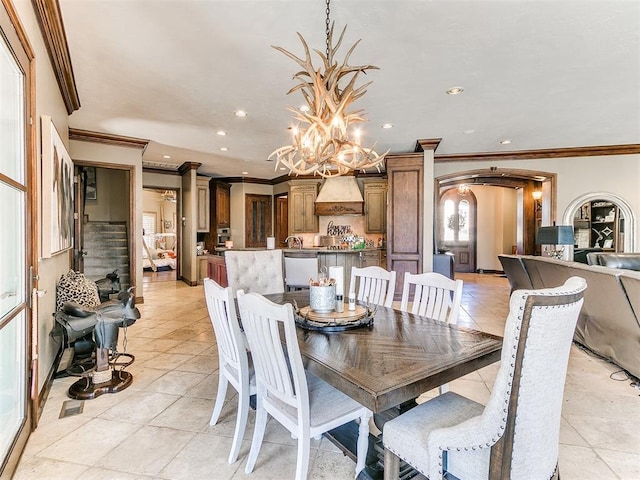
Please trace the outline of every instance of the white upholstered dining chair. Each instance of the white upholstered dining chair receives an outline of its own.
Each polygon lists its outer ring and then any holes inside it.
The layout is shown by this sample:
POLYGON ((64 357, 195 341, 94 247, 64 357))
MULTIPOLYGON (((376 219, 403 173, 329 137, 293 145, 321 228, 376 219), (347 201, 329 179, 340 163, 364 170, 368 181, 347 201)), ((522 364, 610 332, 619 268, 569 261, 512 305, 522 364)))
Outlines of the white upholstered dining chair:
POLYGON ((247 422, 250 396, 256 394, 256 388, 255 377, 246 348, 245 339, 240 327, 236 312, 235 303, 232 297, 231 289, 222 287, 209 278, 204 278, 204 284, 205 298, 210 319, 213 325, 219 355, 218 386, 215 403, 209 425, 215 425, 219 418, 224 404, 228 383, 232 385, 238 393, 238 405, 235 430, 231 450, 228 459, 228 463, 233 463, 237 460, 247 422))
POLYGON ((232 290, 234 297, 237 291, 241 289, 245 292, 253 292, 263 294, 284 293, 284 274, 283 251, 279 250, 226 250, 224 255, 227 271, 228 285, 232 290))
POLYGON ((298 344, 292 304, 277 305, 258 294, 238 291, 238 302, 243 325, 252 354, 256 373, 257 393, 256 419, 253 438, 245 472, 250 474, 254 469, 264 435, 269 414, 286 428, 298 441, 296 480, 307 479, 310 450, 310 439, 354 420, 359 420, 359 433, 357 443, 356 475, 364 468, 368 447, 369 423, 372 412, 329 384, 304 369, 298 344), (284 328, 284 346, 280 336, 280 325, 284 328))
POLYGON ((558 477, 557 463, 562 402, 568 359, 574 331, 583 300, 586 281, 579 277, 571 277, 562 286, 551 289, 514 291, 510 300, 510 309, 506 323, 499 371, 486 407, 450 391, 419 405, 385 424, 383 430, 383 441, 385 449, 385 480, 398 479, 399 458, 432 480, 442 479, 445 473, 464 480, 487 479, 549 479, 558 477))
MULTIPOLYGON (((403 311, 409 311, 413 314, 424 316, 449 323, 456 324, 458 319, 463 290, 463 281, 459 279, 454 280, 436 272, 428 272, 420 274, 414 274, 406 272, 404 276, 403 289, 400 308, 403 311)), ((444 384, 439 387, 439 393, 442 394, 450 390, 448 384, 444 384)))
POLYGON ((377 266, 370 266, 368 267, 352 267, 349 288, 349 294, 356 294, 356 301, 388 307, 392 307, 396 283, 396 271, 388 271, 381 267, 377 266))

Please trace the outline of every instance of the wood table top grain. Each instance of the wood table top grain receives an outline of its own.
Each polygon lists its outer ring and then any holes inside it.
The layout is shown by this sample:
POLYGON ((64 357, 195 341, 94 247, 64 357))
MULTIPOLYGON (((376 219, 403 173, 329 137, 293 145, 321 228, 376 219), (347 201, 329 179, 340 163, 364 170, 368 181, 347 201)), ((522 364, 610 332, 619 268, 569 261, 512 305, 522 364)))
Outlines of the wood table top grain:
MULTIPOLYGON (((364 327, 340 332, 327 333, 307 330, 297 327, 298 339, 305 368, 342 391, 374 412, 378 413, 416 398, 424 392, 472 372, 499 360, 502 344, 501 337, 388 308, 380 307, 376 310, 373 328, 364 327)), ((299 308, 308 305, 308 291, 266 295, 274 303, 292 303, 295 298, 299 308)))

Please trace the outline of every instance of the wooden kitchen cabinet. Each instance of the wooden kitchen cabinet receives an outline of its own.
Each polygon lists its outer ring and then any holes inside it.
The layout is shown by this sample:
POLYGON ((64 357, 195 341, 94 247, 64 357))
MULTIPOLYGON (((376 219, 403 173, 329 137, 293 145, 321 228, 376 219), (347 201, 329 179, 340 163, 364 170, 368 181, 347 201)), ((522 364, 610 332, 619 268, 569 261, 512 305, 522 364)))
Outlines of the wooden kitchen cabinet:
POLYGON ((364 183, 364 195, 365 227, 366 233, 386 233, 387 181, 369 181, 364 183))
POLYGON ((196 177, 196 194, 197 216, 197 232, 203 232, 208 233, 210 229, 210 197, 209 182, 210 178, 208 177, 198 176, 200 177, 196 177))
POLYGON ((302 182, 290 181, 288 213, 289 217, 289 234, 308 233, 315 233, 319 231, 319 220, 317 215, 315 215, 314 206, 317 197, 319 184, 317 181, 309 182, 302 182))
POLYGON ((201 285, 203 282, 204 278, 208 277, 208 260, 206 256, 197 256, 198 266, 198 279, 197 283, 201 285))
POLYGON ((207 255, 207 269, 208 273, 207 276, 223 287, 228 287, 227 272, 225 260, 223 256, 215 255, 207 255))
POLYGON ((367 250, 359 252, 359 267, 380 266, 381 258, 380 250, 367 250))
POLYGON ((230 228, 230 193, 231 185, 229 184, 219 182, 215 182, 213 185, 215 208, 216 228, 230 228))

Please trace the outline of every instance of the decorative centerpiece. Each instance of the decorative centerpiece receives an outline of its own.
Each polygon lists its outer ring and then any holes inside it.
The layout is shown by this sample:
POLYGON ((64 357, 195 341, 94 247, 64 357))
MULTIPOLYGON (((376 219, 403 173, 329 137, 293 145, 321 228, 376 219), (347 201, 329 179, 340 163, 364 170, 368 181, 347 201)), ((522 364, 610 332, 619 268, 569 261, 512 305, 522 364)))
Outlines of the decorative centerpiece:
POLYGON ((330 284, 326 285, 310 285, 310 309, 317 313, 328 313, 334 311, 336 302, 335 284, 330 284))
POLYGON ((327 278, 326 267, 322 266, 321 270, 317 281, 310 279, 310 309, 317 313, 328 313, 334 311, 336 304, 336 279, 327 278))
POLYGON ((309 305, 301 308, 294 302, 295 319, 298 326, 308 330, 315 330, 327 332, 334 332, 366 326, 372 328, 376 308, 371 308, 367 301, 367 305, 356 305, 345 312, 343 297, 343 267, 330 267, 331 278, 327 277, 327 268, 323 266, 319 274, 318 280, 310 279, 309 305))

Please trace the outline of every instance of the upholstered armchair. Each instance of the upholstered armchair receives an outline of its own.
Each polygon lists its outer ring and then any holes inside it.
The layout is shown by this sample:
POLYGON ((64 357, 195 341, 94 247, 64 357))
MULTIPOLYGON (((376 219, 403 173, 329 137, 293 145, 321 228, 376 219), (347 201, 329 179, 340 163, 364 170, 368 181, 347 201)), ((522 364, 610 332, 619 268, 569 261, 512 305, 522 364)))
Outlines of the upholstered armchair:
POLYGON ((582 305, 586 281, 579 277, 571 277, 561 287, 539 290, 517 290, 511 295, 509 315, 506 322, 500 366, 487 407, 452 392, 448 392, 424 403, 386 423, 383 430, 383 441, 385 448, 385 480, 398 479, 399 459, 403 460, 432 480, 439 480, 447 473, 464 480, 485 479, 556 479, 561 409, 568 360, 574 329, 582 305))

